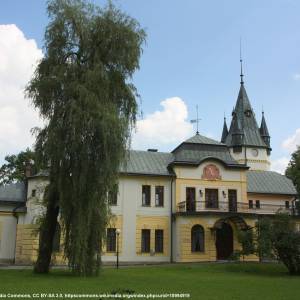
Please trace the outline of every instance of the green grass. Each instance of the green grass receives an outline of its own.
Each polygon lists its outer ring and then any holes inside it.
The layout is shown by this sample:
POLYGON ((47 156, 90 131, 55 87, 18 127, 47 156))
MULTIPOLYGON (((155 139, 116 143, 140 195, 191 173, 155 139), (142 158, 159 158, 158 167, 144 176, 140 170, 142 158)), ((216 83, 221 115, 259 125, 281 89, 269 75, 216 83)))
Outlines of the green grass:
POLYGON ((65 270, 53 270, 49 275, 34 275, 31 270, 0 270, 0 294, 11 293, 98 293, 127 290, 131 290, 137 293, 190 293, 192 299, 241 299, 245 300, 252 299, 274 300, 279 299, 300 299, 300 277, 293 277, 288 275, 286 269, 281 265, 275 264, 234 263, 230 264, 197 264, 125 267, 119 269, 107 268, 102 269, 99 277, 87 278, 75 277, 65 270))

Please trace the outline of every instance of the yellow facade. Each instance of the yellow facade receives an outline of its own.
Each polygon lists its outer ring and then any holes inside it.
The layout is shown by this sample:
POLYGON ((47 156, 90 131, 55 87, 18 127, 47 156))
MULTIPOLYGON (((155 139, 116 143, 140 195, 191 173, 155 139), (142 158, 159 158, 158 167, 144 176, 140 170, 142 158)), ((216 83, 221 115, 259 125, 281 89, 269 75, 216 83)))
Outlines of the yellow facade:
MULTIPOLYGON (((25 225, 19 224, 17 227, 17 231, 16 250, 15 259, 16 263, 21 264, 31 264, 35 262, 38 254, 39 240, 38 225, 30 224, 25 225)), ((119 238, 119 248, 120 254, 122 251, 122 216, 112 216, 108 225, 107 228, 117 228, 121 230, 119 238)), ((51 263, 55 265, 65 265, 67 262, 63 254, 63 235, 60 238, 60 252, 53 252, 51 260, 51 263)), ((108 255, 115 255, 115 253, 109 253, 105 252, 105 240, 103 246, 103 254, 108 255)), ((1 239, 1 221, 0 223, 0 241, 1 239)))
MULTIPOLYGON (((112 215, 112 216, 107 227, 108 228, 115 228, 116 230, 119 229, 120 231, 119 236, 117 236, 118 241, 118 250, 120 254, 122 253, 123 235, 123 217, 119 215, 112 215)), ((102 253, 103 255, 114 256, 116 255, 116 252, 107 252, 106 249, 106 242, 105 239, 103 245, 102 249, 102 253)))
POLYGON ((20 223, 17 227, 17 231, 16 248, 15 260, 17 264, 31 264, 36 261, 37 257, 37 253, 39 244, 38 226, 29 224, 30 225, 20 225, 20 223))
POLYGON ((137 216, 136 219, 136 254, 146 256, 169 256, 169 242, 170 238, 169 234, 170 230, 170 218, 167 216, 137 216), (150 249, 151 249, 150 253, 142 253, 141 248, 141 235, 142 229, 150 229, 150 249), (163 230, 163 235, 164 239, 163 246, 163 253, 155 253, 154 249, 155 247, 155 230, 163 230))
MULTIPOLYGON (((218 220, 224 219, 224 216, 221 217, 216 215, 208 216, 204 216, 200 216, 178 217, 176 221, 179 225, 178 235, 178 239, 180 243, 179 255, 177 256, 176 260, 180 262, 196 262, 215 261, 217 260, 216 245, 216 231, 214 227, 218 220), (191 230, 194 225, 201 225, 204 230, 204 236, 205 240, 203 252, 192 252, 191 245, 191 230)), ((236 224, 229 219, 225 221, 229 223, 232 228, 233 232, 233 252, 241 250, 241 246, 239 242, 238 243, 237 232, 238 230, 236 224)), ((248 226, 253 227, 256 221, 256 218, 249 218, 244 218, 244 220, 248 226)), ((254 255, 250 255, 243 258, 246 261, 258 261, 258 257, 254 255)))

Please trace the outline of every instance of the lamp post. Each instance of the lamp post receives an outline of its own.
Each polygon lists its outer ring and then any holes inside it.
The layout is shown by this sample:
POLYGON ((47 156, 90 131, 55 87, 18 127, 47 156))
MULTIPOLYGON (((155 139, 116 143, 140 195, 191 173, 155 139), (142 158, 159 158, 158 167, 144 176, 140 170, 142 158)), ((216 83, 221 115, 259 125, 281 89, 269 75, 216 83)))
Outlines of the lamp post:
POLYGON ((117 258, 117 262, 116 266, 118 270, 119 267, 119 236, 121 232, 121 231, 120 229, 116 229, 117 238, 116 243, 116 250, 117 258))

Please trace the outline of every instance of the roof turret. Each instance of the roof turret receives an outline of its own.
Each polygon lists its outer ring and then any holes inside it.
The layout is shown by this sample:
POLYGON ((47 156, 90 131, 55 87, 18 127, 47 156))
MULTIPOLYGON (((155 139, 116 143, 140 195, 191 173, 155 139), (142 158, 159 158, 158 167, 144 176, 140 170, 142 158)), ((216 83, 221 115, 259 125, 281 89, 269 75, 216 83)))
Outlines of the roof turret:
POLYGON ((262 112, 262 117, 260 129, 260 133, 262 138, 266 144, 266 145, 270 147, 270 136, 267 126, 264 114, 264 112, 262 112))
POLYGON ((226 119, 224 116, 224 121, 222 134, 221 141, 223 143, 225 143, 227 135, 228 135, 228 129, 226 121, 226 119))

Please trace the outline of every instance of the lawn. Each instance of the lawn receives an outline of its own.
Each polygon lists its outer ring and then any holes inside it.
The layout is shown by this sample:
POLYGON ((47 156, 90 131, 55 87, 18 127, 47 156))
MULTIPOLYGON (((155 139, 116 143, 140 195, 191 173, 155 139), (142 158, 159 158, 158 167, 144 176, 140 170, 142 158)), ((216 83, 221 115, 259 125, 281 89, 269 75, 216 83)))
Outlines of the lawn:
POLYGON ((136 293, 190 293, 190 299, 244 299, 261 299, 266 300, 285 299, 300 299, 300 277, 290 277, 283 266, 276 264, 231 263, 233 264, 210 264, 172 265, 125 267, 119 269, 107 268, 102 269, 99 277, 89 278, 75 277, 65 270, 53 270, 49 275, 34 275, 31 270, 8 270, 0 269, 0 295, 11 293, 50 293, 92 293, 99 293, 129 290, 136 293))

